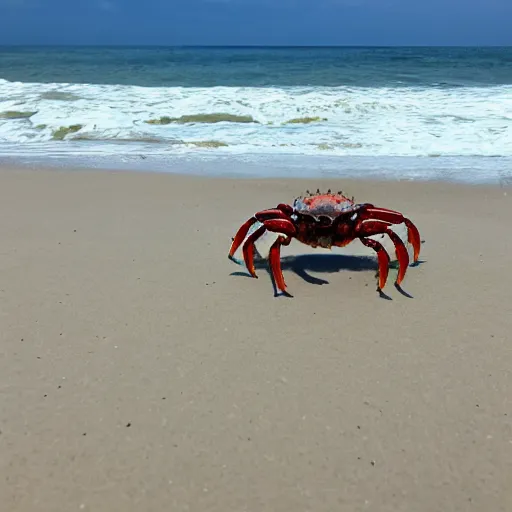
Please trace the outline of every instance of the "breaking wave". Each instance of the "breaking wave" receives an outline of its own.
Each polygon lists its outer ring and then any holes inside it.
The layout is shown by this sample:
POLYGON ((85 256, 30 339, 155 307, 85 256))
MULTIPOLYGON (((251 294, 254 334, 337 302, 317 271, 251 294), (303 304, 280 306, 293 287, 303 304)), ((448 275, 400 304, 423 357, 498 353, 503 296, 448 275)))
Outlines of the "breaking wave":
POLYGON ((108 148, 111 142, 127 145, 144 144, 144 151, 182 153, 202 151, 275 154, 377 156, 512 156, 512 86, 439 88, 433 87, 282 87, 146 87, 123 85, 52 84, 12 82, 0 79, 0 151, 7 145, 27 154, 41 146, 60 145, 58 150, 80 155, 85 143, 102 143, 101 148, 108 148))

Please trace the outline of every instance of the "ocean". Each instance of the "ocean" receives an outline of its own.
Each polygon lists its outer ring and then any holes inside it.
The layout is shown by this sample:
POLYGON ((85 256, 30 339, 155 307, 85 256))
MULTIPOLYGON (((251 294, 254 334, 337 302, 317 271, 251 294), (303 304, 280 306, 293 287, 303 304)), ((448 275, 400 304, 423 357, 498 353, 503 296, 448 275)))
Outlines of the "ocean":
POLYGON ((234 47, 0 47, 0 160, 51 165, 77 165, 235 175, 337 176, 459 180, 473 182, 512 182, 512 48, 420 48, 310 47, 306 48, 234 47))

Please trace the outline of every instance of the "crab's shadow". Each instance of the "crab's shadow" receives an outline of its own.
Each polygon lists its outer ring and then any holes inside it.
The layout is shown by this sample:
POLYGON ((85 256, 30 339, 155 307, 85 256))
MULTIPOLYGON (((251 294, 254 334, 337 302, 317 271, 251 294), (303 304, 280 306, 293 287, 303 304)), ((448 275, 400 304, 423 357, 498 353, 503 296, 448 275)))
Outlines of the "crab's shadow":
MULTIPOLYGON (((304 254, 306 255, 288 256, 281 258, 281 266, 283 271, 291 271, 308 283, 318 285, 330 284, 328 280, 311 275, 310 272, 320 273, 336 273, 342 271, 358 272, 359 271, 378 271, 378 264, 375 258, 368 256, 340 255, 341 254, 304 254)), ((275 295, 284 295, 290 297, 292 296, 286 292, 283 294, 278 293, 270 268, 266 259, 255 256, 254 265, 256 270, 265 270, 269 275, 273 283, 275 295)), ((248 272, 239 271, 230 273, 233 276, 251 277, 248 272)), ((399 287, 396 287, 398 291, 411 299, 413 297, 399 287)), ((382 299, 393 300, 388 295, 381 291, 379 293, 382 299)), ((413 265, 417 266, 425 262, 420 260, 413 265)))

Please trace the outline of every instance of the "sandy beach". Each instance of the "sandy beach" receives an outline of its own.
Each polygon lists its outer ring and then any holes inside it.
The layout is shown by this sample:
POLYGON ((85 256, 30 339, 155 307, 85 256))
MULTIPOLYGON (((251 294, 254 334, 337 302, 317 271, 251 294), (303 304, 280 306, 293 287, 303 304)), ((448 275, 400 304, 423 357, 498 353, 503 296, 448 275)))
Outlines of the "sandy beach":
POLYGON ((142 512, 302 512, 366 511, 393 512, 512 511, 512 276, 512 188, 431 183, 324 180, 244 180, 111 171, 0 169, 0 173, 0 508, 8 512, 142 512), (358 242, 331 253, 294 243, 283 249, 283 270, 292 297, 276 297, 266 265, 258 265, 258 280, 226 258, 237 228, 257 210, 272 207, 316 187, 342 189, 359 200, 402 211, 415 222, 424 241, 419 266, 409 268, 402 288, 414 298, 401 295, 392 285, 396 271, 391 271, 386 300, 376 294, 376 258, 358 242))

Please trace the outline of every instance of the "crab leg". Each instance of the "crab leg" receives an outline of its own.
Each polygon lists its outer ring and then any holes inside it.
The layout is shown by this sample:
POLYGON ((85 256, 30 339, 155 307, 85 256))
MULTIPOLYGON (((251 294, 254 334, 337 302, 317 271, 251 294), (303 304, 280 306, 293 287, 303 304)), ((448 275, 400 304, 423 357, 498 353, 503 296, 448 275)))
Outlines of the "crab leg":
POLYGON ((396 281, 396 285, 400 285, 404 278, 409 264, 409 256, 406 248, 403 242, 400 238, 395 232, 388 228, 386 232, 393 242, 395 246, 396 251, 396 255, 399 263, 399 268, 398 275, 396 281))
POLYGON ((280 254, 280 249, 282 245, 289 245, 292 236, 296 235, 296 228, 290 220, 284 219, 272 219, 274 220, 265 221, 264 226, 270 231, 280 233, 287 235, 287 239, 280 235, 271 247, 269 253, 269 262, 276 286, 280 291, 284 292, 286 289, 286 285, 281 267, 280 254))
POLYGON ((240 227, 235 236, 232 243, 229 253, 228 258, 233 259, 234 254, 245 238, 250 228, 257 220, 254 216, 248 220, 240 227))
POLYGON ((235 253, 244 240, 249 230, 254 223, 258 221, 263 223, 265 220, 276 219, 289 220, 283 210, 287 205, 279 205, 279 208, 265 210, 258 212, 241 226, 234 237, 228 256, 232 260, 235 253))
POLYGON ((414 256, 414 262, 417 262, 419 257, 421 245, 420 235, 418 229, 411 220, 405 217, 400 213, 389 209, 373 207, 369 207, 365 212, 368 219, 373 219, 395 224, 405 223, 408 231, 408 242, 413 246, 414 256))
POLYGON ((273 277, 277 288, 283 293, 286 289, 286 285, 282 271, 281 267, 280 254, 280 249, 283 244, 287 245, 286 242, 283 242, 283 237, 279 236, 271 247, 269 254, 269 261, 273 277))
POLYGON ((286 236, 291 237, 296 234, 296 229, 293 223, 287 218, 281 219, 273 219, 264 221, 263 224, 267 230, 273 232, 282 234, 286 236))
POLYGON ((280 219, 287 220, 290 218, 280 209, 267 209, 269 210, 264 210, 257 213, 253 216, 259 221, 262 222, 265 220, 276 219, 280 219))
POLYGON ((263 225, 260 227, 249 236, 243 246, 244 261, 248 270, 253 277, 257 277, 254 267, 254 244, 258 238, 260 238, 266 230, 273 232, 275 232, 289 236, 293 236, 296 231, 295 227, 291 221, 286 219, 273 219, 269 220, 263 221, 263 225))
POLYGON ((365 236, 370 236, 385 233, 390 237, 395 247, 396 255, 399 265, 398 275, 395 284, 399 286, 405 276, 409 262, 409 256, 406 248, 403 242, 397 234, 390 229, 388 221, 374 220, 364 220, 360 229, 364 237, 365 236))
POLYGON ((409 219, 405 218, 405 223, 408 229, 408 242, 413 246, 414 254, 414 258, 413 260, 415 264, 418 261, 420 253, 421 244, 421 240, 419 232, 416 226, 409 219))
POLYGON ((378 242, 372 239, 361 238, 361 241, 364 245, 371 248, 376 251, 378 257, 379 273, 379 280, 378 291, 382 290, 385 286, 387 280, 389 268, 390 259, 388 254, 382 245, 378 242))
POLYGON ((261 237, 266 230, 266 226, 261 226, 249 236, 243 246, 243 255, 245 264, 248 270, 252 277, 257 278, 255 271, 254 264, 254 243, 257 239, 261 237))

